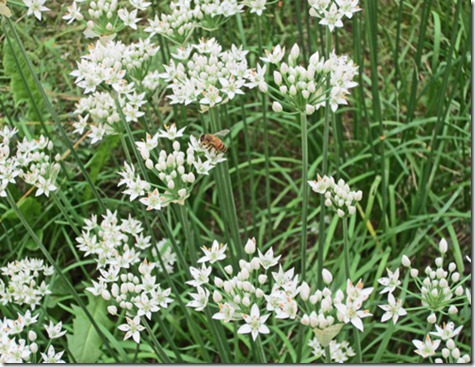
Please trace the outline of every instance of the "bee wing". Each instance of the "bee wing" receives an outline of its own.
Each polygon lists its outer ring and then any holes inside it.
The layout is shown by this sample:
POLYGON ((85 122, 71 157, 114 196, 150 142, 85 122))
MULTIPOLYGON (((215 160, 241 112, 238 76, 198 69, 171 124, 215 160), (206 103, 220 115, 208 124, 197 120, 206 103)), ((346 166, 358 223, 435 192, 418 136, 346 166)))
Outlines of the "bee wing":
POLYGON ((222 130, 218 132, 213 134, 214 135, 218 137, 223 137, 227 135, 230 131, 229 129, 226 129, 222 130))

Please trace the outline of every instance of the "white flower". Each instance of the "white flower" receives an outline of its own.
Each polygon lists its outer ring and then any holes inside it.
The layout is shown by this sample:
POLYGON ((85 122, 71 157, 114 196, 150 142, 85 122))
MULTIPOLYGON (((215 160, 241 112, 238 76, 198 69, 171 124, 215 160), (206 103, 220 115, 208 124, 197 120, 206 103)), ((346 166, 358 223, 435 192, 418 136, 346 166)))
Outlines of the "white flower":
POLYGON ((418 340, 414 340, 412 341, 416 348, 415 353, 418 354, 424 358, 426 358, 434 355, 441 342, 441 340, 436 340, 432 342, 428 334, 424 342, 418 340))
POLYGON ((80 11, 80 7, 77 6, 77 2, 73 1, 72 5, 68 6, 68 13, 62 17, 64 20, 68 20, 67 24, 70 24, 76 20, 82 21, 84 18, 80 11))
POLYGON ((219 304, 219 312, 213 315, 212 317, 213 319, 222 320, 225 322, 228 322, 232 320, 234 315, 235 311, 234 307, 230 304, 229 303, 225 303, 223 304, 219 304))
POLYGON ((42 16, 41 12, 49 11, 50 9, 44 6, 46 0, 23 0, 24 3, 28 8, 27 16, 28 15, 34 14, 37 19, 41 20, 42 16))
POLYGON ((205 256, 204 256, 198 260, 198 263, 207 262, 209 261, 212 264, 217 261, 219 261, 225 259, 226 257, 225 253, 227 245, 220 244, 215 240, 212 244, 211 248, 208 248, 204 246, 203 245, 202 250, 205 254, 205 256))
POLYGON ((59 324, 54 325, 52 321, 50 321, 49 326, 44 325, 45 330, 46 330, 48 335, 50 338, 51 339, 55 339, 60 337, 66 334, 66 330, 62 331, 62 322, 57 323, 59 324))
POLYGON ((166 138, 170 140, 175 140, 175 139, 183 136, 183 133, 186 128, 186 127, 183 128, 179 130, 178 131, 175 123, 174 123, 169 126, 165 124, 165 130, 160 129, 157 137, 166 138))
POLYGON ((282 46, 278 45, 274 47, 273 46, 272 53, 265 49, 266 57, 261 57, 261 60, 265 62, 270 62, 268 63, 276 64, 280 62, 284 56, 285 54, 285 47, 281 48, 281 47, 282 46))
POLYGON ((351 299, 352 302, 362 302, 366 300, 372 292, 374 288, 372 287, 367 288, 363 288, 363 284, 361 280, 361 278, 356 285, 355 287, 349 279, 348 278, 347 285, 347 289, 346 291, 350 300, 351 299))
POLYGON ((119 330, 127 332, 126 333, 123 340, 125 340, 133 336, 133 340, 138 344, 140 343, 140 332, 144 330, 145 328, 144 326, 140 325, 140 316, 136 316, 132 319, 126 316, 126 324, 123 324, 118 327, 119 330))
POLYGON ((238 330, 238 333, 242 334, 251 333, 253 340, 257 340, 256 339, 259 333, 264 334, 268 334, 270 331, 268 327, 264 324, 270 315, 269 314, 260 316, 260 312, 257 304, 253 304, 250 315, 243 314, 242 316, 246 324, 241 326, 238 330))
POLYGON ((398 267, 394 273, 387 269, 388 277, 384 277, 378 280, 380 284, 385 286, 385 288, 379 293, 382 294, 387 293, 387 292, 391 293, 402 283, 398 280, 399 276, 399 269, 398 267))
POLYGON ((351 322, 355 327, 361 331, 364 331, 363 323, 361 319, 367 317, 372 316, 368 310, 359 310, 361 303, 354 303, 350 301, 347 301, 346 305, 341 303, 333 305, 337 308, 339 313, 342 318, 344 323, 348 323, 351 322))
POLYGON ((209 275, 211 274, 212 268, 210 267, 205 267, 207 266, 203 263, 201 269, 196 268, 194 267, 190 267, 190 272, 194 280, 188 281, 185 283, 192 285, 193 287, 197 287, 203 284, 207 284, 209 281, 209 275))
POLYGON ((261 266, 265 269, 267 269, 277 264, 279 260, 281 257, 281 255, 274 257, 273 250, 271 247, 264 255, 258 250, 259 259, 261 266))
POLYGON ((198 293, 190 293, 190 296, 194 299, 185 306, 189 307, 192 307, 196 309, 196 311, 201 311, 207 306, 210 293, 206 288, 203 288, 199 286, 198 285, 197 290, 198 293))
POLYGON ((399 299, 396 301, 395 297, 390 292, 388 295, 388 304, 386 305, 380 305, 379 307, 385 311, 387 311, 383 315, 380 322, 384 322, 392 318, 393 323, 396 324, 399 317, 400 316, 404 316, 408 313, 406 311, 402 306, 402 301, 399 299))
POLYGON ((63 351, 56 353, 54 348, 51 344, 48 349, 47 354, 44 353, 40 353, 42 358, 43 358, 43 363, 65 363, 61 358, 64 352, 65 351, 63 351))
POLYGON ((457 335, 459 334, 462 329, 463 326, 459 326, 458 328, 454 329, 456 325, 452 322, 448 322, 447 324, 444 323, 442 328, 437 325, 435 325, 437 332, 430 332, 430 334, 439 337, 443 340, 447 340, 453 338, 457 335))
POLYGON ((146 210, 150 211, 151 210, 160 210, 163 199, 162 196, 161 198, 157 189, 156 188, 153 192, 149 192, 147 197, 142 198, 141 197, 140 202, 146 205, 148 205, 147 206, 146 210))
POLYGON ((120 8, 117 13, 120 19, 123 21, 125 25, 130 27, 135 30, 137 29, 136 23, 142 18, 137 18, 137 9, 136 9, 129 13, 127 9, 124 8, 120 8))

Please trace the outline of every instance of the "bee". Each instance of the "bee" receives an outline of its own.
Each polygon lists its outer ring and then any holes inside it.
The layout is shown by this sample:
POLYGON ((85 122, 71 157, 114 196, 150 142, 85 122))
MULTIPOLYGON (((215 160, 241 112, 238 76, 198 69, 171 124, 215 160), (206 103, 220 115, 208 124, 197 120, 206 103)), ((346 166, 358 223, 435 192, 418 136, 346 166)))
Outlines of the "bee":
POLYGON ((226 153, 227 149, 227 148, 224 143, 223 143, 219 137, 223 137, 230 132, 228 131, 230 130, 223 130, 213 134, 204 134, 200 136, 200 144, 208 150, 212 148, 214 149, 216 153, 219 152, 226 153))

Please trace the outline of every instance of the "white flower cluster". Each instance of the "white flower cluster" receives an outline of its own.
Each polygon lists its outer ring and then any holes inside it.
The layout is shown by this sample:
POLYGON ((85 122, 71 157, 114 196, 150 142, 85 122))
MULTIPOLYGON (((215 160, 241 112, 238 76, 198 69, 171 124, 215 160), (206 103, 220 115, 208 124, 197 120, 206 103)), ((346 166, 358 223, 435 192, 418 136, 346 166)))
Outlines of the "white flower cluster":
POLYGON ((325 205, 334 209, 339 217, 344 217, 354 215, 356 212, 356 203, 362 200, 362 191, 351 191, 349 185, 341 178, 336 184, 333 177, 324 176, 323 178, 317 175, 317 181, 308 181, 309 185, 311 186, 312 190, 325 196, 325 205))
POLYGON ((88 38, 92 38, 99 37, 105 41, 113 39, 115 35, 126 27, 137 30, 137 23, 142 19, 138 17, 138 11, 145 11, 152 3, 142 0, 131 0, 127 1, 109 0, 74 0, 68 8, 68 13, 62 18, 70 23, 76 21, 81 21, 86 20, 84 15, 81 11, 81 5, 85 5, 87 9, 85 14, 88 18, 84 35, 88 38), (131 5, 130 9, 125 5, 131 5))
POLYGON ((271 247, 264 255, 258 250, 258 256, 252 256, 256 250, 256 239, 249 239, 245 247, 245 252, 249 255, 247 260, 243 259, 239 260, 239 269, 235 269, 230 265, 223 266, 222 262, 226 257, 225 253, 227 246, 214 241, 210 248, 203 247, 204 256, 198 260, 200 267, 189 267, 193 280, 186 282, 196 289, 196 293, 190 293, 192 300, 186 305, 200 311, 207 307, 216 310, 212 318, 226 323, 232 321, 244 321, 237 333, 244 334, 251 333, 253 340, 257 338, 258 334, 266 334, 270 332, 265 323, 273 312, 276 319, 296 319, 298 308, 295 298, 300 292, 298 275, 294 275, 294 268, 284 271, 280 264, 278 270, 268 275, 268 270, 276 266, 281 256, 275 256, 271 247), (213 302, 209 304, 209 297, 212 291, 213 302), (267 311, 265 315, 260 314, 263 309, 267 311))
POLYGON ((17 143, 16 153, 14 155, 11 146, 12 138, 17 134, 18 130, 5 127, 0 132, 0 197, 7 197, 6 189, 9 183, 15 184, 17 177, 20 178, 28 184, 37 187, 36 196, 44 195, 49 196, 50 191, 57 191, 55 184, 60 168, 60 164, 52 160, 49 152, 53 150, 53 143, 48 139, 41 135, 39 139, 29 140, 25 137, 22 141, 17 143))
POLYGON ((192 0, 179 0, 177 1, 172 1, 169 5, 171 12, 170 14, 161 13, 160 16, 156 15, 153 20, 149 19, 149 27, 145 28, 145 32, 151 33, 150 37, 151 37, 157 34, 162 35, 179 43, 183 42, 189 37, 203 15, 199 6, 192 7, 192 0))
POLYGON ((175 139, 183 136, 184 128, 177 130, 176 125, 172 124, 153 136, 147 135, 145 142, 135 142, 146 167, 154 177, 158 177, 161 183, 157 184, 144 180, 135 171, 135 167, 124 162, 124 171, 118 173, 122 178, 117 186, 125 185, 126 189, 123 193, 130 196, 131 201, 140 197, 140 202, 147 206, 147 210, 158 210, 173 203, 183 205, 200 176, 207 175, 219 163, 225 161, 224 153, 202 147, 195 137, 191 135, 186 151, 182 151, 180 142, 175 139), (165 138, 172 141, 172 149, 170 153, 163 149, 158 152, 158 158, 154 151, 158 146, 159 138, 165 138))
POLYGON ((470 363, 471 359, 469 354, 462 355, 460 349, 457 347, 455 339, 460 333, 462 329, 462 326, 455 328, 455 325, 453 322, 443 323, 442 327, 435 324, 436 331, 429 334, 441 339, 432 341, 429 335, 426 335, 426 339, 424 341, 413 340, 413 343, 416 347, 415 353, 418 354, 424 358, 427 358, 435 355, 436 351, 440 345, 444 342, 445 346, 441 351, 441 357, 435 358, 435 363, 470 363))
MULTIPOLYGON (((343 341, 340 343, 332 340, 329 345, 330 351, 331 361, 337 363, 343 363, 347 361, 351 357, 355 356, 355 353, 353 349, 347 341, 343 341)), ((318 358, 316 359, 323 357, 325 351, 323 346, 319 342, 317 338, 312 338, 307 345, 313 349, 312 353, 318 358)))
MULTIPOLYGON (((120 116, 116 102, 110 93, 97 91, 100 86, 108 90, 113 89, 117 94, 117 99, 127 122, 136 122, 144 113, 140 109, 145 103, 145 93, 137 94, 136 81, 139 85, 142 79, 148 76, 147 72, 152 58, 160 48, 146 40, 127 45, 120 42, 109 41, 104 44, 100 42, 90 46, 88 54, 82 57, 81 61, 77 63, 77 69, 70 74, 76 78, 75 82, 86 94, 93 93, 87 97, 81 98, 77 104, 74 113, 78 115, 78 121, 74 123, 75 133, 83 134, 86 129, 90 129, 90 137, 93 143, 101 140, 106 135, 115 134, 120 129, 117 125, 120 120, 120 116)), ((158 87, 150 82, 149 87, 158 87)))
MULTIPOLYGON (((39 348, 37 341, 38 337, 37 333, 33 330, 38 321, 39 314, 32 316, 29 310, 22 314, 18 313, 17 319, 11 319, 4 317, 2 321, 0 318, 0 363, 20 363, 33 361, 37 363, 38 359, 30 357, 36 354, 39 348)), ((49 338, 48 348, 44 353, 40 353, 43 363, 66 363, 61 359, 64 351, 56 353, 53 345, 50 345, 51 339, 55 339, 64 335, 67 331, 61 331, 62 327, 61 322, 56 325, 50 322, 49 326, 44 325, 44 329, 47 333, 49 338)))
POLYGON ((28 9, 27 14, 28 16, 32 14, 39 20, 43 19, 42 18, 42 12, 50 11, 50 9, 45 6, 46 0, 23 0, 23 2, 27 7, 28 9))
POLYGON ((171 60, 169 66, 165 65, 165 72, 160 75, 170 85, 168 86, 172 91, 172 95, 168 96, 172 104, 178 103, 187 105, 195 102, 201 104, 202 110, 206 110, 210 107, 228 102, 238 94, 244 94, 242 87, 253 88, 256 84, 256 73, 248 67, 246 56, 248 52, 234 46, 229 51, 222 51, 222 48, 214 38, 208 40, 200 40, 199 44, 189 46, 173 56, 184 62, 171 60))
POLYGON ((339 28, 343 27, 342 17, 346 17, 351 19, 354 13, 361 10, 358 5, 359 0, 308 0, 308 2, 311 7, 309 11, 310 15, 321 19, 319 24, 327 26, 331 32, 335 28, 339 28))
POLYGON ((158 34, 166 37, 182 45, 188 39, 195 28, 200 27, 207 29, 214 29, 225 21, 221 18, 227 18, 241 12, 244 6, 250 7, 250 13, 255 13, 260 16, 265 9, 267 0, 245 0, 240 3, 236 0, 177 0, 169 3, 170 13, 163 13, 155 16, 153 20, 149 20, 149 26, 144 30, 152 35, 158 34))
POLYGON ((33 311, 40 302, 43 297, 51 293, 44 279, 50 276, 54 273, 54 268, 46 265, 43 260, 32 258, 24 258, 23 260, 10 262, 4 267, 0 268, 1 274, 7 278, 5 282, 0 278, 0 303, 4 305, 11 303, 19 305, 27 304, 33 311))
POLYGON ((447 313, 453 315, 458 313, 458 309, 456 305, 466 298, 469 303, 471 302, 471 294, 470 289, 464 286, 465 282, 471 277, 469 276, 462 278, 454 262, 449 263, 446 270, 443 265, 443 259, 448 247, 447 241, 443 238, 439 241, 439 249, 442 256, 435 259, 435 270, 431 266, 427 266, 424 271, 425 276, 424 279, 419 278, 419 270, 411 267, 411 263, 408 257, 404 255, 402 259, 403 266, 409 268, 411 276, 415 279, 415 284, 420 292, 419 296, 422 306, 428 309, 432 313, 428 318, 428 322, 435 323, 437 318, 436 313, 444 314, 447 313))
POLYGON ((152 245, 151 237, 143 235, 143 228, 140 222, 130 217, 126 220, 122 219, 120 224, 116 213, 108 210, 102 221, 98 224, 97 215, 92 215, 90 219, 86 219, 81 235, 77 240, 79 250, 85 252, 85 256, 94 255, 100 274, 99 278, 87 290, 96 296, 100 296, 107 301, 112 301, 107 311, 112 315, 118 315, 120 309, 125 311, 127 323, 119 326, 119 330, 126 331, 125 339, 132 337, 138 344, 140 340, 140 332, 144 327, 140 325, 140 317, 144 316, 151 320, 152 313, 158 312, 161 308, 167 308, 172 301, 170 297, 170 289, 162 289, 157 279, 157 272, 159 262, 150 262, 146 260, 141 261, 141 253, 152 245))
POLYGON ((346 105, 349 90, 357 85, 353 80, 359 68, 346 56, 337 56, 333 51, 327 61, 316 52, 311 56, 307 68, 298 63, 300 52, 299 46, 295 43, 289 54, 287 63, 281 61, 285 55, 285 47, 275 46, 272 52, 266 50, 266 56, 261 58, 264 62, 277 65, 273 73, 274 85, 269 85, 265 88, 260 87, 261 91, 269 93, 274 100, 272 108, 276 112, 285 111, 312 114, 324 105, 328 98, 331 109, 335 112, 340 104, 346 105))
MULTIPOLYGON (((348 279, 345 293, 340 288, 334 293, 328 286, 321 290, 317 290, 310 296, 310 287, 303 281, 300 294, 301 299, 306 302, 307 307, 309 303, 314 310, 308 314, 304 314, 301 319, 301 324, 311 327, 314 332, 318 342, 324 347, 328 346, 333 339, 338 335, 344 325, 350 323, 354 325, 358 330, 363 331, 364 328, 362 319, 371 316, 368 310, 362 310, 363 302, 367 300, 373 289, 372 287, 364 288, 361 280, 355 285, 348 279)), ((324 281, 329 286, 333 280, 333 277, 327 269, 323 269, 322 272, 324 281)))

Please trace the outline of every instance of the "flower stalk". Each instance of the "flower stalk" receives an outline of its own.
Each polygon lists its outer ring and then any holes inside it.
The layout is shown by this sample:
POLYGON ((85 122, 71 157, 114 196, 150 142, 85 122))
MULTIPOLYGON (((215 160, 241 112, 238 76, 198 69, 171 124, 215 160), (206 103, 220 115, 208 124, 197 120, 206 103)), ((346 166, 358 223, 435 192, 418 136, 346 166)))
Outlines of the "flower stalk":
MULTIPOLYGON (((215 170, 216 184, 218 197, 222 213, 223 213, 226 230, 230 235, 233 246, 230 245, 234 259, 238 258, 242 258, 242 250, 240 241, 238 220, 236 210, 234 199, 227 160, 216 166, 215 170)), ((209 113, 211 130, 215 132, 222 130, 222 127, 219 115, 219 107, 215 107, 210 109, 209 113)))

